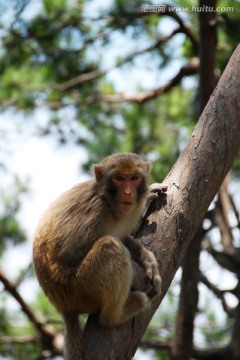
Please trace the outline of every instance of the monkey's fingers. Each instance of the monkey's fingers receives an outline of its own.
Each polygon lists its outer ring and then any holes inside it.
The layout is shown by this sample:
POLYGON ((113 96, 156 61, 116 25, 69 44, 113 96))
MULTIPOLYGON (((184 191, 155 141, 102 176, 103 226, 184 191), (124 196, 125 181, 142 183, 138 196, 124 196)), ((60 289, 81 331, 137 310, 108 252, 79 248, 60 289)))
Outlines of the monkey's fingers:
POLYGON ((161 294, 161 282, 162 284, 161 278, 158 272, 155 275, 154 273, 153 280, 153 287, 156 294, 159 295, 161 294))
POLYGON ((161 292, 161 278, 158 270, 158 266, 156 261, 152 262, 152 278, 151 280, 154 291, 156 294, 160 294, 161 292))
POLYGON ((150 185, 149 188, 150 193, 157 193, 157 194, 159 193, 166 192, 168 188, 168 186, 162 183, 154 183, 150 185))

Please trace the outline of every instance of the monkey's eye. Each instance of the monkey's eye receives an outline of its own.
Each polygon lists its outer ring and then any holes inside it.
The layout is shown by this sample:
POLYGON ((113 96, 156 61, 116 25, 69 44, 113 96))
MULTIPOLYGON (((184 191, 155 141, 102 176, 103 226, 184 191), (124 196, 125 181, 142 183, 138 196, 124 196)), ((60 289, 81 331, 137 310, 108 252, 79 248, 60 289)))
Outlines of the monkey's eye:
POLYGON ((120 181, 124 181, 125 180, 124 176, 120 175, 116 175, 114 176, 115 180, 120 181))
POLYGON ((135 175, 131 176, 131 181, 136 181, 140 179, 140 175, 135 175))

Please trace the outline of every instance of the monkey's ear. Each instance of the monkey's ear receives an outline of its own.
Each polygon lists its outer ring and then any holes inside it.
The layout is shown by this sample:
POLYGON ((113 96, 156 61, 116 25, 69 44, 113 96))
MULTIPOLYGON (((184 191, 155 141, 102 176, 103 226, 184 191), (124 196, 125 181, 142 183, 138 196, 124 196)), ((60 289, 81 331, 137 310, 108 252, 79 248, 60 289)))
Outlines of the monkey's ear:
POLYGON ((143 168, 146 173, 149 173, 151 171, 152 167, 152 163, 150 162, 144 162, 143 164, 143 168))
POLYGON ((104 175, 103 167, 100 165, 94 165, 92 169, 94 173, 95 177, 97 181, 101 181, 104 175))

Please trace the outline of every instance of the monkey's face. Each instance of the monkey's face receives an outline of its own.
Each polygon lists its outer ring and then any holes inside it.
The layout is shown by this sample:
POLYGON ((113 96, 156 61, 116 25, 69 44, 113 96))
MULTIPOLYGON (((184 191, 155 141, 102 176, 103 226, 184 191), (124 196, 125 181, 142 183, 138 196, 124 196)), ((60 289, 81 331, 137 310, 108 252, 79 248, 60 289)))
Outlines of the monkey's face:
POLYGON ((117 204, 117 206, 121 213, 127 213, 132 211, 135 207, 137 203, 138 195, 138 189, 140 186, 143 180, 141 174, 133 174, 129 175, 121 174, 117 174, 112 176, 111 180, 112 184, 115 189, 115 200, 117 204))
POLYGON ((137 208, 140 202, 146 193, 147 186, 146 185, 146 181, 144 177, 141 173, 134 173, 129 174, 123 173, 114 173, 108 180, 106 188, 106 196, 111 209, 115 215, 122 216, 129 214, 137 208))
POLYGON ((151 164, 142 160, 138 155, 130 153, 120 153, 107 157, 98 165, 94 165, 94 170, 97 186, 98 193, 105 197, 114 215, 119 216, 127 215, 137 209, 141 210, 147 196, 148 191, 147 182, 148 174, 151 168, 151 164))

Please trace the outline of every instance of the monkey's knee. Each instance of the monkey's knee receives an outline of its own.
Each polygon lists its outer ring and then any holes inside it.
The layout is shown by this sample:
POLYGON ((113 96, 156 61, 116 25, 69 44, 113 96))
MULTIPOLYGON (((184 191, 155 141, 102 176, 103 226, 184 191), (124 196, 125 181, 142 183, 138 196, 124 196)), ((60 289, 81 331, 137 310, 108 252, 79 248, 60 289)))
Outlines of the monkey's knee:
POLYGON ((104 276, 108 278, 107 284, 111 276, 117 280, 121 283, 121 278, 125 283, 127 279, 130 281, 129 277, 133 278, 132 277, 132 270, 130 254, 126 247, 117 239, 111 236, 104 236, 97 241, 94 245, 91 252, 92 252, 90 256, 95 263, 97 267, 97 271, 102 273, 104 276))
POLYGON ((131 287, 133 273, 130 256, 128 251, 119 240, 109 236, 104 236, 96 242, 83 261, 78 271, 79 279, 81 279, 81 288, 87 296, 94 296, 97 300, 99 304, 103 304, 108 303, 113 304, 113 308, 118 303, 125 302, 131 287))

